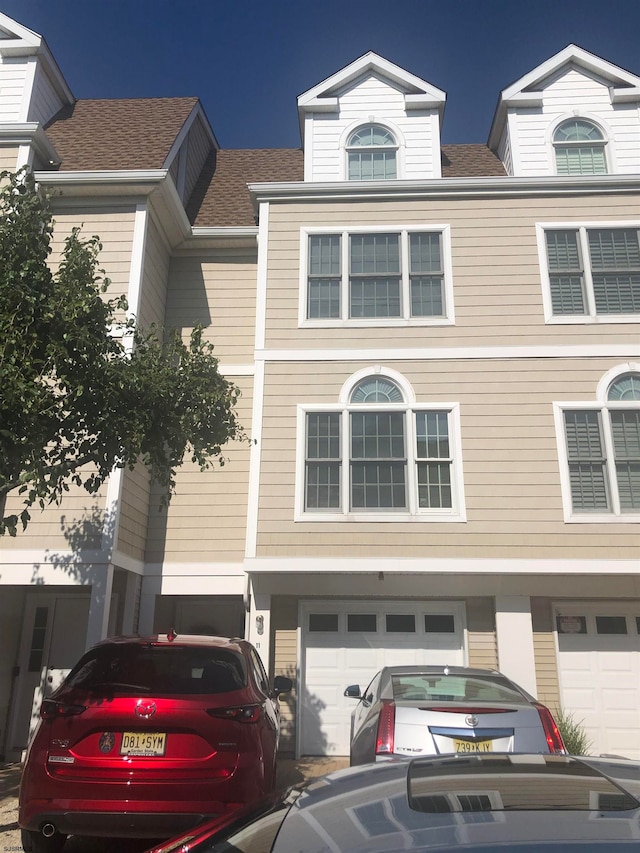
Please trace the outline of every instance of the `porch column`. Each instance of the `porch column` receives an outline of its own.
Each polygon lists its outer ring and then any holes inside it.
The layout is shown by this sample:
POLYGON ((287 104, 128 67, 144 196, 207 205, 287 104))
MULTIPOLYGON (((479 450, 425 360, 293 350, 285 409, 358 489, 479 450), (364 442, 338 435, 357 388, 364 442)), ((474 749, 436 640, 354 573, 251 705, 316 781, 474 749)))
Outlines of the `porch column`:
POLYGON ((271 594, 258 591, 252 582, 251 603, 246 634, 247 638, 257 649, 266 670, 269 674, 270 640, 270 624, 271 594))
POLYGON ((114 569, 112 563, 106 566, 94 569, 92 581, 86 640, 87 649, 107 636, 108 630, 112 591, 114 569))
POLYGON ((526 596, 495 596, 496 612, 496 625, 498 664, 500 671, 534 696, 537 696, 533 635, 530 598, 526 596))

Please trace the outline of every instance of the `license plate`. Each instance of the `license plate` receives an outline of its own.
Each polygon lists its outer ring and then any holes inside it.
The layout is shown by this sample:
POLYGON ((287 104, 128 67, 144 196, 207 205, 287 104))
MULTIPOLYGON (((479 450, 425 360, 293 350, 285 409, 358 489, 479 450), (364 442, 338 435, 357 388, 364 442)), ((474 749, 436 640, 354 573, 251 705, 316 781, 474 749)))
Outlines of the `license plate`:
POLYGON ((120 754, 132 756, 161 756, 165 754, 167 737, 166 733, 150 732, 123 732, 121 738, 120 754))
POLYGON ((493 751, 491 740, 484 740, 472 741, 455 739, 453 741, 455 753, 466 753, 489 752, 493 751))

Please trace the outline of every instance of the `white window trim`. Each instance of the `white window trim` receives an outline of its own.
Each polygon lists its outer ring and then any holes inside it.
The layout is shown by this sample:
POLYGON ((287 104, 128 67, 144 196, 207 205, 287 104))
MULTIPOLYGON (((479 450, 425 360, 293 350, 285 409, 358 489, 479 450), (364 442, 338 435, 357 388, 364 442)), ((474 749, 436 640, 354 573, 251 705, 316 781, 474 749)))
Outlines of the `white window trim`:
POLYGON ((425 223, 408 225, 350 226, 343 225, 314 227, 301 227, 300 232, 299 309, 298 324, 299 328, 337 328, 443 326, 455 325, 455 314, 453 296, 453 273, 451 251, 451 225, 425 223), (349 318, 349 235, 376 233, 400 234, 401 247, 401 296, 403 316, 396 318, 349 318), (410 317, 410 286, 408 236, 412 233, 439 233, 441 238, 443 269, 443 291, 445 303, 445 315, 441 317, 410 317), (330 235, 341 235, 341 317, 337 319, 325 318, 307 319, 308 255, 309 236, 330 235))
MULTIPOLYGON (((334 403, 299 404, 297 408, 295 500, 294 522, 329 522, 389 523, 398 522, 466 522, 460 415, 460 404, 448 402, 415 403, 408 395, 405 403, 374 404, 370 408, 416 413, 426 411, 447 411, 448 415, 451 455, 451 473, 452 507, 440 509, 420 509, 417 505, 418 494, 415 449, 415 417, 406 418, 406 431, 407 463, 407 477, 406 482, 408 505, 408 511, 387 512, 383 511, 370 512, 351 511, 349 497, 350 480, 348 474, 350 456, 348 418, 350 411, 368 407, 347 405, 346 401, 334 403), (341 433, 341 495, 342 511, 305 511, 306 423, 307 414, 314 412, 328 413, 335 412, 342 414, 341 433)), ((395 381, 395 377, 379 369, 358 372, 362 375, 384 375, 395 381)), ((354 384, 350 379, 349 388, 354 384)), ((404 382, 400 387, 404 390, 404 382)))
POLYGON ((622 229, 627 228, 640 229, 640 220, 628 220, 620 221, 603 220, 599 221, 578 222, 574 221, 544 222, 535 224, 542 289, 542 293, 545 324, 556 325, 612 324, 629 323, 640 323, 640 314, 596 314, 594 300, 591 273, 586 234, 589 229, 622 229), (580 315, 553 315, 545 233, 549 230, 577 230, 579 234, 580 250, 583 258, 587 309, 589 313, 580 315))
POLYGON ((640 364, 630 363, 609 370, 598 384, 596 399, 586 401, 554 402, 553 408, 560 474, 561 491, 565 523, 594 524, 627 524, 640 522, 640 513, 621 513, 618 490, 614 486, 614 470, 612 466, 614 455, 610 422, 608 411, 615 409, 628 409, 640 405, 631 401, 608 401, 606 397, 609 386, 618 376, 630 372, 640 372, 640 364), (607 460, 606 473, 611 499, 611 511, 607 513, 574 513, 572 505, 568 455, 567 450, 564 417, 565 411, 586 409, 592 411, 598 410, 602 413, 603 435, 604 446, 607 460))
MULTIPOLYGON (((556 150, 554 140, 555 133, 559 126, 570 120, 581 120, 592 124, 602 133, 606 167, 608 175, 615 174, 614 166, 616 161, 614 136, 610 127, 603 121, 602 117, 583 112, 578 109, 570 113, 566 113, 557 118, 548 126, 546 134, 546 144, 550 167, 549 174, 557 176, 556 150)), ((587 174, 580 177, 588 177, 587 174)))
POLYGON ((360 128, 375 125, 383 128, 393 135, 396 141, 396 178, 380 181, 376 183, 392 183, 405 178, 405 154, 406 146, 403 133, 397 125, 387 120, 376 120, 375 116, 365 121, 361 117, 349 124, 342 132, 339 139, 340 159, 340 180, 356 185, 364 182, 358 181, 349 181, 348 172, 348 152, 347 143, 353 133, 360 128))

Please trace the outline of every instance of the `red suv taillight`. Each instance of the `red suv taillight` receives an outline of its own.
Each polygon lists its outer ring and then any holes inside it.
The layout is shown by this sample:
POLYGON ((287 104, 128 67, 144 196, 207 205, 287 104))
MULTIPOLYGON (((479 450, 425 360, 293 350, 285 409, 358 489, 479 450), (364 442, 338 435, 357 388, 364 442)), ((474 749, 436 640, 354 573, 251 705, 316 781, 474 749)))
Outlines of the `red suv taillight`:
POLYGON ((73 716, 81 714, 86 710, 86 706, 78 704, 72 704, 47 699, 42 702, 40 709, 40 716, 45 719, 73 716))
POLYGON ((557 753, 566 754, 566 749, 559 730, 555 721, 551 713, 547 707, 539 703, 534 703, 540 718, 550 753, 557 753))
POLYGON ((382 700, 382 706, 378 722, 376 742, 376 755, 387 754, 392 754, 394 751, 395 709, 395 704, 393 700, 382 700))
POLYGON ((262 709, 262 705, 252 705, 248 706, 225 708, 208 708, 206 713, 215 718, 225 719, 245 723, 255 723, 261 718, 262 709))

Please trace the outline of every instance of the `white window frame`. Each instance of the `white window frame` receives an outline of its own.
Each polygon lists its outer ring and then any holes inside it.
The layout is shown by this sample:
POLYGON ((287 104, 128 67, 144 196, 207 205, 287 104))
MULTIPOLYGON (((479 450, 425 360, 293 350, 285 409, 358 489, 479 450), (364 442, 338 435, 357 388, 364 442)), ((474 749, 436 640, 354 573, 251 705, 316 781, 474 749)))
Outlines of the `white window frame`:
POLYGON ((591 265, 589 259, 587 232, 594 229, 607 230, 640 229, 640 220, 630 220, 620 221, 603 220, 586 222, 566 221, 535 223, 539 263, 542 285, 542 293, 545 324, 573 325, 596 324, 640 323, 640 314, 597 314, 594 297, 591 265), (546 240, 546 232, 554 230, 577 231, 580 250, 583 262, 585 293, 585 302, 588 313, 572 315, 568 314, 558 315, 553 314, 546 240))
POLYGON ((294 521, 315 522, 466 522, 460 417, 460 403, 444 402, 417 403, 411 387, 398 372, 377 366, 363 369, 352 375, 342 388, 338 403, 298 404, 297 409, 295 507, 294 521), (369 510, 350 510, 350 443, 349 412, 366 410, 400 411, 405 413, 405 445, 407 456, 406 480, 407 508, 403 511, 369 510), (341 509, 306 511, 305 506, 306 456, 306 422, 308 413, 339 413, 341 417, 341 444, 340 467, 341 509), (452 508, 422 509, 418 506, 415 412, 446 411, 448 415, 449 437, 451 456, 451 480, 452 508), (364 379, 375 376, 385 377, 398 386, 404 397, 403 403, 350 404, 349 399, 352 390, 364 379))
POLYGON ((430 224, 363 226, 343 226, 301 227, 300 233, 299 319, 298 324, 300 328, 380 327, 447 326, 456 324, 453 297, 453 274, 451 252, 451 227, 447 224, 430 224), (398 234, 400 238, 401 278, 401 317, 349 318, 349 236, 362 234, 398 234), (445 313, 442 317, 410 317, 410 302, 409 235, 413 233, 439 233, 441 240, 443 275, 443 293, 445 313), (341 239, 341 272, 340 299, 341 309, 339 318, 307 318, 309 237, 337 234, 341 239))
POLYGON ((602 150, 605 169, 604 173, 595 172, 577 173, 570 173, 562 177, 584 177, 591 175, 610 174, 610 166, 607 149, 608 136, 600 124, 589 117, 578 115, 566 116, 559 121, 555 123, 551 136, 551 141, 553 149, 554 165, 554 173, 558 175, 558 168, 557 153, 559 148, 577 148, 581 146, 587 147, 598 148, 602 150), (579 122, 591 126, 600 133, 601 138, 595 141, 590 145, 589 141, 579 142, 571 142, 556 140, 556 134, 563 125, 572 122, 579 122))
POLYGON ((560 470, 560 479, 564 519, 565 523, 600 524, 627 524, 640 522, 640 512, 621 512, 620 503, 615 474, 615 458, 609 411, 614 410, 627 410, 631 408, 640 408, 640 402, 628 401, 611 401, 607 399, 608 388, 618 377, 630 373, 640 373, 640 363, 628 363, 616 367, 606 373, 599 382, 595 400, 582 401, 554 402, 553 409, 560 470), (597 411, 601 413, 601 426, 602 439, 607 461, 605 471, 611 506, 608 512, 578 513, 574 512, 572 502, 564 413, 572 410, 582 410, 597 411))

